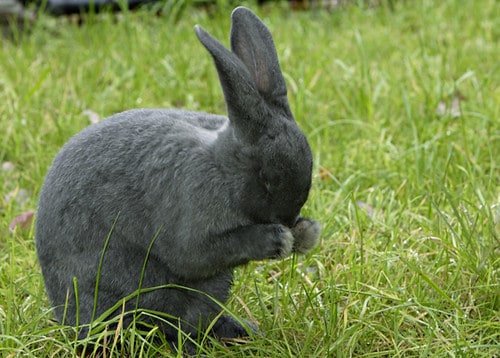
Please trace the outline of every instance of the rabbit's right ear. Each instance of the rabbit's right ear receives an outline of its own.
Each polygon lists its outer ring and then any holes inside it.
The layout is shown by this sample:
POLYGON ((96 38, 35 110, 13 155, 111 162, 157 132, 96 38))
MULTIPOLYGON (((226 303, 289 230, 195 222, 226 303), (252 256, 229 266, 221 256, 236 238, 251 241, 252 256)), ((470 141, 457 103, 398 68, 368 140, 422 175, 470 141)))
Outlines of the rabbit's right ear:
POLYGON ((248 113, 250 109, 253 111, 258 111, 258 107, 262 106, 262 100, 251 76, 247 68, 241 60, 235 54, 230 51, 198 25, 195 25, 195 31, 199 40, 209 52, 214 60, 222 87, 227 106, 229 118, 233 121, 238 119, 242 123, 234 123, 243 133, 250 134, 254 131, 256 125, 255 121, 249 121, 237 114, 248 113))
POLYGON ((272 35, 263 22, 250 10, 241 6, 235 9, 232 14, 231 43, 231 49, 243 62, 248 69, 256 86, 258 91, 267 99, 277 99, 286 97, 287 91, 285 82, 280 67, 272 35))

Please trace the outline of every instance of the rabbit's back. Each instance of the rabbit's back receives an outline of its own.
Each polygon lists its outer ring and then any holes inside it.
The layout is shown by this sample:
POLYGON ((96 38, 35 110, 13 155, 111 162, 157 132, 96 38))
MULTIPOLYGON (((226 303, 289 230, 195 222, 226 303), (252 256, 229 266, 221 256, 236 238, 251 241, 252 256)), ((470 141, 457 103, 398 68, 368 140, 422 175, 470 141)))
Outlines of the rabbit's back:
MULTIPOLYGON (((66 216, 67 211, 75 210, 84 215, 87 208, 104 213, 121 211, 123 216, 127 211, 148 220, 147 210, 158 203, 160 193, 172 194, 167 187, 157 188, 171 179, 170 183, 182 181, 181 173, 185 168, 187 161, 202 165, 209 156, 208 152, 211 143, 217 139, 218 132, 224 128, 227 122, 226 117, 203 113, 174 110, 151 110, 132 110, 117 114, 97 124, 87 128, 70 139, 56 157, 48 173, 41 193, 38 214, 38 239, 54 240, 52 235, 45 235, 43 231, 45 226, 62 228, 60 226, 77 227, 69 223, 57 223, 57 219, 66 216), (50 218, 44 216, 57 214, 50 218), (114 207, 102 207, 110 204, 114 207)), ((101 219, 95 212, 87 214, 97 220, 101 219)), ((82 224, 96 224, 91 222, 82 224)))
MULTIPOLYGON (((92 231, 96 224, 109 227, 109 221, 119 213, 124 224, 142 222, 140 226, 123 228, 133 236, 146 236, 157 228, 150 224, 162 195, 168 195, 166 202, 178 203, 175 195, 182 192, 179 187, 188 177, 182 172, 208 164, 210 144, 218 137, 218 131, 228 123, 225 117, 203 113, 174 110, 131 110, 113 116, 96 125, 90 126, 72 138, 59 153, 47 175, 40 197, 37 224, 37 242, 43 241, 44 246, 60 245, 59 238, 66 242, 77 239, 65 234, 65 230, 92 231), (64 222, 65 217, 71 218, 71 222, 64 222), (186 162, 192 163, 191 168, 186 162)), ((89 245, 78 241, 77 245, 89 245)), ((87 240, 95 239, 89 236, 87 240)))

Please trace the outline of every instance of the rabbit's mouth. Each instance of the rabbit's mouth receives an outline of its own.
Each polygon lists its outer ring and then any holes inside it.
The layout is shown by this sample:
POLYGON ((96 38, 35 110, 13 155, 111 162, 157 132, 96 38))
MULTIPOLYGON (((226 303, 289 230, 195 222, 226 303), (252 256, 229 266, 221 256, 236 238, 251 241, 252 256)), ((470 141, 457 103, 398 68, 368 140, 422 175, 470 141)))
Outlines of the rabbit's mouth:
POLYGON ((296 225, 299 219, 299 216, 297 215, 293 215, 295 216, 287 217, 282 217, 278 218, 278 221, 283 225, 287 227, 292 228, 296 225))

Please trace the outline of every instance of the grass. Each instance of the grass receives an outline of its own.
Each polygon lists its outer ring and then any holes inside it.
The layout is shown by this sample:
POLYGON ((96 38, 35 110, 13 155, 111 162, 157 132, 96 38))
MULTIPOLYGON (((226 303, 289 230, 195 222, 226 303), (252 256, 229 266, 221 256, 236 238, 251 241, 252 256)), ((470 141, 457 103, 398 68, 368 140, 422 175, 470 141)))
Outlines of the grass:
MULTIPOLYGON (((303 213, 323 223, 322 242, 311 254, 278 262, 257 262, 237 270, 233 297, 227 306, 237 317, 257 320, 263 333, 243 345, 227 347, 214 343, 204 348, 208 356, 311 357, 410 357, 414 356, 491 357, 500 354, 499 230, 500 226, 500 72, 500 9, 495 0, 418 0, 393 2, 395 8, 350 6, 330 12, 292 12, 284 6, 271 5, 258 10, 273 32, 288 84, 291 106, 313 149, 315 165, 313 188, 303 213)), ((52 158, 67 139, 89 124, 89 110, 103 117, 132 107, 179 107, 225 113, 222 95, 211 60, 194 35, 193 24, 200 23, 218 38, 227 39, 230 8, 208 10, 187 8, 177 17, 155 17, 147 10, 89 16, 81 27, 66 18, 40 17, 28 34, 15 33, 13 40, 2 39, 0 50, 0 163, 11 162, 15 168, 0 171, 0 356, 76 356, 73 331, 53 323, 35 253, 32 228, 10 232, 7 225, 19 214, 36 208, 37 196, 52 158)), ((137 329, 110 335, 111 343, 121 342, 130 356, 173 355, 154 331, 141 335, 137 329)))

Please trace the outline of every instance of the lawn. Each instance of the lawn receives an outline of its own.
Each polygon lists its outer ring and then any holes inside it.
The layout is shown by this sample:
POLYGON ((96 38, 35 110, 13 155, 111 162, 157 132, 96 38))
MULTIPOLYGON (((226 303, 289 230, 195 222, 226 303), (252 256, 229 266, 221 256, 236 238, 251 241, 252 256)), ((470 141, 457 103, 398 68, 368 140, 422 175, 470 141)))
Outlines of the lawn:
MULTIPOLYGON (((286 6, 270 4, 256 10, 272 31, 289 90, 289 100, 297 121, 309 139, 315 158, 313 187, 302 213, 321 221, 323 228, 320 245, 306 256, 295 256, 282 261, 256 262, 237 269, 235 284, 228 308, 236 317, 257 321, 261 331, 244 344, 226 346, 213 342, 199 349, 208 356, 305 357, 429 357, 491 357, 500 354, 499 230, 500 226, 500 8, 495 0, 418 0, 393 2, 394 6, 347 6, 330 11, 292 11, 286 6)), ((41 16, 28 33, 14 33, 13 39, 0 39, 0 356, 76 356, 74 332, 54 323, 35 253, 33 224, 8 228, 15 217, 36 209, 38 192, 55 153, 74 134, 95 121, 122 110, 138 107, 181 107, 224 114, 223 95, 211 59, 194 35, 193 26, 198 23, 227 44, 230 8, 221 4, 218 8, 173 8, 171 16, 156 16, 148 10, 85 17, 81 26, 73 19, 41 16)), ((112 351, 113 356, 172 356, 157 332, 121 331, 107 343, 122 342, 112 351)))

